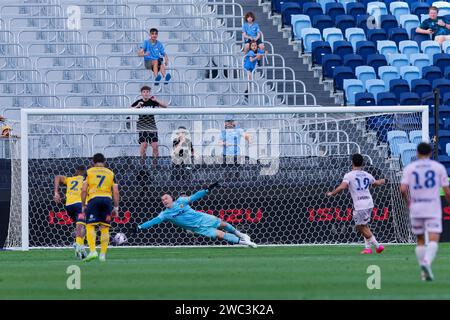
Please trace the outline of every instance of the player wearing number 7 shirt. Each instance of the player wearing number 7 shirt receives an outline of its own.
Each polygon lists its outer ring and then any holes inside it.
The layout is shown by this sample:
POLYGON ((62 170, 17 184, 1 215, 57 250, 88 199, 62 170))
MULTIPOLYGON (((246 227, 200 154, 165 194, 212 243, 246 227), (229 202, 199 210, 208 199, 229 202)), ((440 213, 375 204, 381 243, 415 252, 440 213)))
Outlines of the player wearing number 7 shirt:
POLYGON ((101 248, 99 260, 106 261, 106 253, 109 242, 109 231, 111 220, 118 213, 119 207, 119 194, 118 185, 113 171, 105 167, 106 163, 106 159, 103 154, 98 153, 93 156, 93 166, 87 170, 81 196, 82 200, 83 211, 86 215, 86 230, 90 253, 84 260, 89 261, 96 259, 98 256, 96 249, 96 233, 95 226, 98 225, 101 233, 101 248), (114 208, 111 206, 114 201, 114 208))
POLYGON ((353 216, 357 232, 363 235, 365 243, 365 247, 361 254, 372 254, 372 245, 374 245, 377 253, 381 253, 385 249, 382 245, 378 243, 375 237, 371 231, 368 225, 374 206, 372 197, 369 188, 370 185, 377 186, 383 185, 388 180, 386 179, 375 180, 373 176, 362 169, 363 161, 363 156, 359 154, 354 154, 352 157, 352 170, 345 175, 341 184, 336 189, 331 192, 327 192, 326 196, 331 197, 348 188, 352 197, 354 209, 353 216))
POLYGON ((417 160, 408 165, 404 170, 400 188, 403 197, 409 208, 411 221, 412 231, 417 237, 416 256, 421 269, 421 276, 422 280, 433 281, 433 276, 431 266, 438 249, 438 243, 442 229, 442 209, 440 195, 440 188, 442 187, 447 201, 450 201, 450 192, 447 172, 444 166, 438 162, 430 159, 432 152, 431 145, 423 142, 418 145, 417 150, 417 160), (425 233, 428 233, 429 242, 425 246, 425 233))

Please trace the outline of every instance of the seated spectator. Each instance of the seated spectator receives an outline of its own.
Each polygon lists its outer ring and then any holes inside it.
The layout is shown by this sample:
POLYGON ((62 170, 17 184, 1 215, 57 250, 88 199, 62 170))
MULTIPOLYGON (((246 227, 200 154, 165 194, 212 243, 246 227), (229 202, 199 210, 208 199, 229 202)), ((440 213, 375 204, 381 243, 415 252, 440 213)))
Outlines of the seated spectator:
MULTIPOLYGON (((244 61, 244 68, 247 72, 247 77, 250 82, 252 79, 252 72, 255 70, 257 62, 261 60, 264 54, 264 51, 263 51, 257 47, 257 43, 256 41, 252 41, 250 45, 250 49, 246 55, 244 61)), ((246 93, 248 93, 250 88, 250 83, 249 86, 245 92, 246 93)), ((248 95, 246 95, 246 98, 248 98, 248 95)))
POLYGON ((243 37, 245 45, 244 48, 244 55, 250 50, 250 46, 251 42, 256 41, 258 47, 261 51, 265 51, 265 47, 261 40, 262 34, 260 30, 259 25, 254 21, 256 20, 255 16, 252 12, 248 12, 245 16, 242 30, 243 32, 243 37))
POLYGON ((424 34, 428 34, 432 36, 441 46, 444 41, 450 40, 450 22, 446 19, 442 17, 438 18, 439 9, 432 5, 429 9, 429 18, 423 21, 416 30, 416 33, 424 34))
POLYGON ((165 68, 169 63, 169 59, 163 44, 157 40, 158 36, 158 31, 155 27, 150 30, 150 38, 145 40, 141 46, 137 56, 144 57, 145 67, 147 69, 152 70, 155 78, 155 85, 158 86, 163 76, 165 80, 165 84, 167 84, 171 77, 169 73, 166 74, 166 70, 165 68), (161 74, 158 74, 160 70, 161 74))

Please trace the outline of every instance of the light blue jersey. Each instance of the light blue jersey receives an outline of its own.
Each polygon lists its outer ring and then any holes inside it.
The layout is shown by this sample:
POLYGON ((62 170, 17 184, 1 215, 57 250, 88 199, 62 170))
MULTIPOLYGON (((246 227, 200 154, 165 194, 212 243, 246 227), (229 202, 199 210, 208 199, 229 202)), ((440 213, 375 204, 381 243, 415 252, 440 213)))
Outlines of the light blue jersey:
POLYGON ((217 217, 193 210, 189 205, 191 203, 198 200, 208 194, 208 190, 201 190, 189 197, 182 197, 177 199, 173 204, 172 208, 168 208, 163 211, 155 218, 139 226, 140 229, 146 229, 165 221, 168 221, 182 228, 187 229, 206 236, 215 237, 215 229, 219 227, 221 220, 217 217))
POLYGON ((242 31, 244 32, 249 36, 253 38, 255 40, 258 35, 258 34, 260 31, 259 25, 255 22, 251 24, 251 25, 246 22, 243 24, 242 31))
POLYGON ((165 54, 165 49, 163 45, 160 41, 157 40, 154 44, 152 43, 151 43, 150 39, 146 39, 141 46, 141 49, 144 49, 144 59, 145 61, 152 60, 157 60, 164 57, 166 53, 165 54), (149 52, 150 52, 150 56, 145 55, 149 52))

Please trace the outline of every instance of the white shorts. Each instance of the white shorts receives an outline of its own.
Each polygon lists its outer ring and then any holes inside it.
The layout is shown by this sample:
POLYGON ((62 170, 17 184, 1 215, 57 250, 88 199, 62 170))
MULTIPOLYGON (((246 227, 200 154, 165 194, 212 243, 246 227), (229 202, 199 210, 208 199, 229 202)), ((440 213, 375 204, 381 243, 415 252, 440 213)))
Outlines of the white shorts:
POLYGON ((430 218, 411 218, 412 231, 414 235, 422 235, 426 232, 433 233, 438 233, 438 234, 442 233, 442 219, 437 217, 434 217, 430 218))
POLYGON ((355 225, 365 225, 369 223, 370 221, 371 215, 373 211, 373 208, 369 208, 371 209, 358 210, 354 210, 353 215, 353 219, 355 223, 355 225))

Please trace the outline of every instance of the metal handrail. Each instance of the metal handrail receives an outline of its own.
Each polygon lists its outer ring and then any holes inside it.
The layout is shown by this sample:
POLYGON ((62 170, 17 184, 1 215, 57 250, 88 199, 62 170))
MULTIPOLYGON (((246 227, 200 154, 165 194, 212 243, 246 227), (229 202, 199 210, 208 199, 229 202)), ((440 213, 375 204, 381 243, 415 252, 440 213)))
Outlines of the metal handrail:
POLYGON ((70 67, 69 68, 75 65, 80 59, 84 60, 88 60, 95 63, 91 63, 93 68, 95 64, 96 65, 100 68, 101 63, 99 57, 92 55, 59 56, 37 55, 33 57, 35 61, 35 67, 39 66, 40 69, 50 69, 56 67, 51 65, 47 63, 42 63, 42 61, 46 59, 50 59, 54 60, 55 59, 58 61, 68 60, 71 64, 71 65, 66 67, 70 67))

